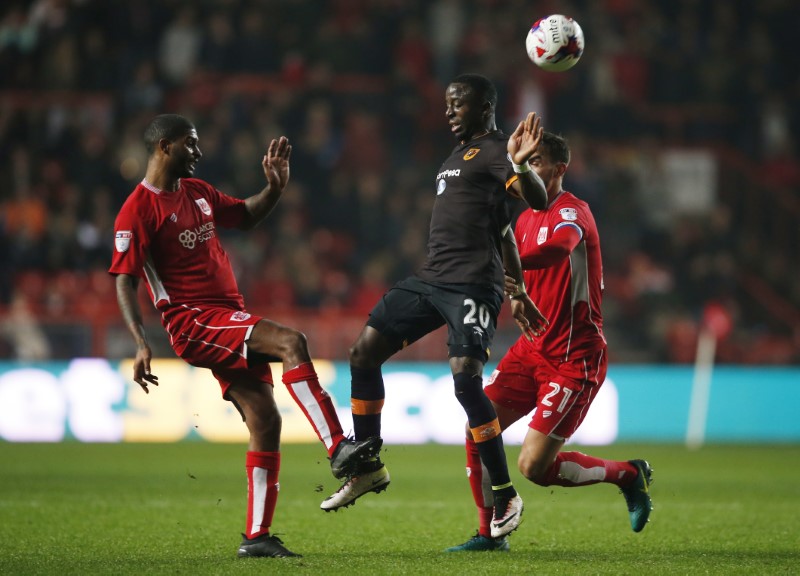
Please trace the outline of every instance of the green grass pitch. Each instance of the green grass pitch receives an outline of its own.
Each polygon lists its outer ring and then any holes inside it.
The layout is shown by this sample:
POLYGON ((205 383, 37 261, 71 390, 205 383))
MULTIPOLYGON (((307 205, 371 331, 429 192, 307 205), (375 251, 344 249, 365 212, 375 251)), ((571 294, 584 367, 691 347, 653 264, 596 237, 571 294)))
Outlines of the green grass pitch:
POLYGON ((614 459, 647 458, 654 468, 653 498, 655 506, 650 523, 640 535, 631 532, 623 498, 612 485, 599 485, 573 489, 538 487, 524 480, 514 466, 519 447, 507 447, 513 479, 526 504, 522 527, 511 536, 511 553, 445 554, 443 548, 465 541, 476 529, 476 518, 464 472, 464 455, 461 446, 385 446, 384 456, 393 478, 388 492, 367 495, 347 510, 325 514, 317 506, 338 485, 329 473, 323 449, 318 445, 284 445, 280 497, 273 527, 289 548, 305 556, 298 559, 236 559, 236 551, 245 519, 244 446, 195 442, 176 444, 69 444, 0 444, 0 575, 34 574, 348 574, 721 574, 800 574, 800 446, 709 446, 697 451, 667 445, 620 445, 582 449, 589 453, 614 459))

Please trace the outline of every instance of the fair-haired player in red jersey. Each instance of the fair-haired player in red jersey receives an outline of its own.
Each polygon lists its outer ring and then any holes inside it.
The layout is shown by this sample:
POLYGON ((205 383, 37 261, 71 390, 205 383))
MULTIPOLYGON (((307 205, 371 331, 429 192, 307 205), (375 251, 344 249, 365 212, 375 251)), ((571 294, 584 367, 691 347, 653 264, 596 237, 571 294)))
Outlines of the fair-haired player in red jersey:
POLYGON ((136 293, 141 279, 145 278, 147 288, 176 354, 191 365, 210 369, 220 384, 223 398, 234 403, 250 431, 246 464, 248 483, 247 524, 238 556, 296 557, 270 531, 279 488, 281 418, 274 399, 270 361, 283 361, 283 381, 327 449, 334 477, 350 475, 352 463, 375 457, 380 449, 380 438, 354 442, 344 436, 332 400, 321 387, 309 354, 306 338, 301 332, 247 312, 227 255, 217 235, 217 227, 251 229, 276 206, 289 179, 291 147, 286 137, 272 140, 261 162, 267 184, 260 192, 244 200, 228 196, 200 179, 192 178, 201 154, 198 134, 190 120, 175 114, 158 115, 146 128, 144 139, 149 155, 145 178, 137 185, 120 210, 115 223, 115 247, 110 273, 115 276, 119 308, 137 346, 132 378, 149 394, 149 384, 158 385, 158 377, 151 372, 152 353, 145 332, 136 293))
MULTIPOLYGON (((519 471, 527 478, 540 486, 578 487, 603 482, 619 486, 626 500, 632 528, 637 533, 645 527, 652 507, 649 492, 652 470, 645 460, 613 461, 594 457, 575 451, 561 451, 565 443, 578 428, 606 376, 607 348, 602 328, 601 306, 603 283, 599 234, 588 204, 562 188, 562 180, 570 162, 570 153, 566 139, 545 131, 536 150, 529 159, 530 166, 544 182, 547 192, 547 206, 540 210, 526 209, 517 220, 515 231, 524 277, 523 287, 506 276, 506 294, 511 298, 533 301, 550 324, 545 331, 530 338, 520 337, 500 361, 484 390, 494 407, 503 430, 535 409, 518 460, 519 471)), ((479 532, 466 542, 447 551, 504 551, 509 549, 507 538, 492 538, 489 530, 492 512, 491 491, 487 489, 486 475, 474 442, 468 432, 466 445, 468 478, 479 515, 479 532)))

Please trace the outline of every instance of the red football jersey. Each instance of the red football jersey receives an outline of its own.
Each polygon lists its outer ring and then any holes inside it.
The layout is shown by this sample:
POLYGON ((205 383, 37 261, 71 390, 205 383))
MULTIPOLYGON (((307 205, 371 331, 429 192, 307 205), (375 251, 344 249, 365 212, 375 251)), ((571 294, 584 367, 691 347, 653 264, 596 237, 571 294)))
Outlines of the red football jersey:
POLYGON ((580 234, 581 240, 567 257, 548 267, 523 271, 525 283, 530 297, 551 324, 541 337, 536 337, 526 346, 551 359, 563 361, 582 357, 599 350, 606 344, 602 329, 602 315, 601 308, 603 285, 602 261, 598 231, 588 204, 565 190, 552 201, 548 207, 540 211, 527 209, 518 217, 515 234, 521 257, 534 252, 551 239, 555 231, 564 226, 570 226, 580 234))
POLYGON ((229 259, 217 236, 216 226, 235 228, 242 222, 246 214, 244 201, 224 194, 201 179, 182 178, 178 192, 161 191, 144 181, 135 188, 122 207, 115 221, 115 245, 110 274, 127 274, 146 278, 148 290, 155 305, 162 313, 176 306, 198 304, 230 306, 242 310, 244 305, 229 259))

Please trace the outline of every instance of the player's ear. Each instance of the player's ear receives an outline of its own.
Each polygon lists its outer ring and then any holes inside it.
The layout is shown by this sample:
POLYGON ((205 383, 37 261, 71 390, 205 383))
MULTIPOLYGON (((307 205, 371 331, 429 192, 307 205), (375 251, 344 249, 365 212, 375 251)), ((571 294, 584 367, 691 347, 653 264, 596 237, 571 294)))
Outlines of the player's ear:
POLYGON ((558 177, 563 177, 567 170, 568 166, 566 163, 561 162, 557 164, 556 169, 556 173, 558 177))
POLYGON ((158 142, 158 148, 164 155, 169 155, 170 150, 172 143, 171 141, 165 138, 161 138, 158 142))

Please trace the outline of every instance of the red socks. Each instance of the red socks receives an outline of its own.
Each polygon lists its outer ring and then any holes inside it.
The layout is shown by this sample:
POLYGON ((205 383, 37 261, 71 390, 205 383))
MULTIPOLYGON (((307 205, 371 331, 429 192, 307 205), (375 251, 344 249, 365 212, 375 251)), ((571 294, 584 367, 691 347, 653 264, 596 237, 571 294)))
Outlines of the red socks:
POLYGON ((331 398, 320 385, 317 375, 311 362, 307 362, 285 372, 282 379, 293 399, 301 409, 331 456, 339 443, 344 437, 340 422, 331 398))
POLYGON ((248 491, 247 522, 245 534, 248 539, 252 539, 258 536, 269 533, 277 501, 279 486, 280 452, 258 452, 248 451, 246 455, 246 466, 248 481, 248 491))
POLYGON ((594 457, 578 452, 561 452, 557 456, 553 464, 547 472, 547 476, 542 485, 556 485, 570 487, 589 485, 602 482, 614 484, 621 487, 627 485, 637 476, 638 472, 634 466, 626 462, 607 460, 594 457))
POLYGON ((466 439, 466 451, 467 459, 466 470, 473 498, 478 508, 479 522, 479 533, 486 537, 491 537, 491 529, 490 524, 493 514, 493 497, 490 479, 483 466, 478 449, 477 444, 471 439, 466 439))
MULTIPOLYGON (((584 486, 602 482, 614 484, 621 487, 627 485, 636 478, 638 472, 636 468, 627 462, 600 459, 578 452, 561 452, 557 456, 541 486, 555 485, 569 487, 584 486)), ((479 534, 487 538, 491 537, 490 523, 493 511, 493 499, 490 481, 481 461, 477 445, 473 440, 467 438, 466 445, 467 464, 466 470, 474 501, 478 509, 479 523, 479 534)))

